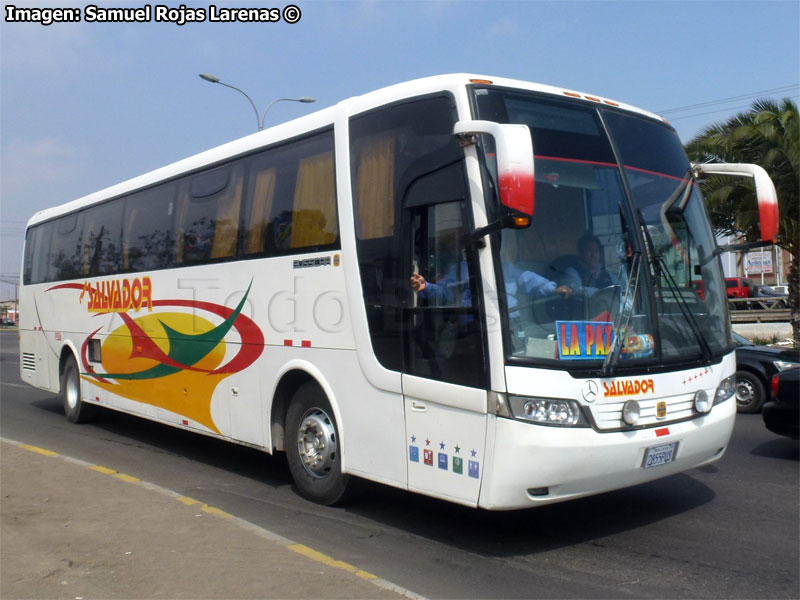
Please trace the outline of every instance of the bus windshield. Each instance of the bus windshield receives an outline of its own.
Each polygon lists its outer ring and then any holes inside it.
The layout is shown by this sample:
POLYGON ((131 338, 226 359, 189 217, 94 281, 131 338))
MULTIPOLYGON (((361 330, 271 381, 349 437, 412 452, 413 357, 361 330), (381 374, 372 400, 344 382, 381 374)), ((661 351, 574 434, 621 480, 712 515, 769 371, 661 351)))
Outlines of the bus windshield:
MULTIPOLYGON (((675 363, 718 356, 730 347, 725 325, 728 315, 719 262, 713 255, 714 239, 688 162, 675 132, 664 124, 621 111, 519 91, 476 87, 472 91, 477 119, 528 125, 533 139, 535 180, 535 208, 531 226, 525 229, 504 229, 498 236, 495 258, 499 295, 498 302, 505 330, 506 354, 511 360, 528 360, 593 369, 651 363, 675 363)), ((490 175, 493 171, 492 151, 487 142, 483 147, 490 175)), ((492 193, 487 194, 490 212, 497 206, 492 193)))

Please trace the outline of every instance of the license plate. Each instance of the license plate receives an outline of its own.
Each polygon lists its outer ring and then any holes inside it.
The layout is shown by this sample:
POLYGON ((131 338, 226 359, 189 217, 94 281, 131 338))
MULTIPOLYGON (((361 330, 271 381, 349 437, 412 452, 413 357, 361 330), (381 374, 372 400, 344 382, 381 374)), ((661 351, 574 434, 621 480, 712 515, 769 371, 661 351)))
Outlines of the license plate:
POLYGON ((665 444, 648 448, 645 452, 642 468, 649 468, 669 463, 673 461, 677 450, 678 442, 674 442, 665 444))

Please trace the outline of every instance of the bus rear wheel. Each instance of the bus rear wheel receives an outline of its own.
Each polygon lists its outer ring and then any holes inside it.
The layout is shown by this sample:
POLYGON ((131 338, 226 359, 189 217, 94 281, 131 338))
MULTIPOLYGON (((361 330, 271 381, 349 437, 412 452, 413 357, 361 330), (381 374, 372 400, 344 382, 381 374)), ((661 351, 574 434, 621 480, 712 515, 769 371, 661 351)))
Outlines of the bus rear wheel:
POLYGON ((338 504, 345 500, 350 482, 350 477, 341 473, 341 450, 337 425, 329 402, 325 394, 316 384, 309 382, 299 387, 292 399, 286 415, 286 429, 287 435, 286 450, 289 469, 296 486, 301 495, 312 501, 326 505, 338 504))
POLYGON ((81 390, 79 373, 77 364, 74 358, 68 358, 61 375, 61 395, 64 412, 68 420, 73 423, 80 423, 89 422, 95 416, 96 410, 94 406, 83 402, 81 396, 81 390))

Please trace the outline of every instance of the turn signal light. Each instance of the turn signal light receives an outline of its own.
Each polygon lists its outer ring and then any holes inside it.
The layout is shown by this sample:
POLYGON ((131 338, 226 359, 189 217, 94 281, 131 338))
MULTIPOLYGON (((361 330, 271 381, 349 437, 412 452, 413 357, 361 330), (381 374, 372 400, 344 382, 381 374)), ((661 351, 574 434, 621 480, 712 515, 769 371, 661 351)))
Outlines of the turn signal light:
POLYGON ((524 228, 529 226, 531 221, 529 217, 517 216, 513 219, 514 228, 524 228))

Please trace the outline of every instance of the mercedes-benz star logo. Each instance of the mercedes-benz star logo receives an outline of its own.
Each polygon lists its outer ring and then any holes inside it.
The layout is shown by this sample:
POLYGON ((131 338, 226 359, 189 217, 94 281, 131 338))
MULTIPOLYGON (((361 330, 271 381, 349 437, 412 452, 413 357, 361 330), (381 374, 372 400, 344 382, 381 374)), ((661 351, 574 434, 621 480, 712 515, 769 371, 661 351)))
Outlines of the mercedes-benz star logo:
POLYGON ((588 403, 593 402, 597 397, 599 390, 598 384, 593 380, 588 380, 585 384, 583 388, 582 395, 584 400, 588 403))

